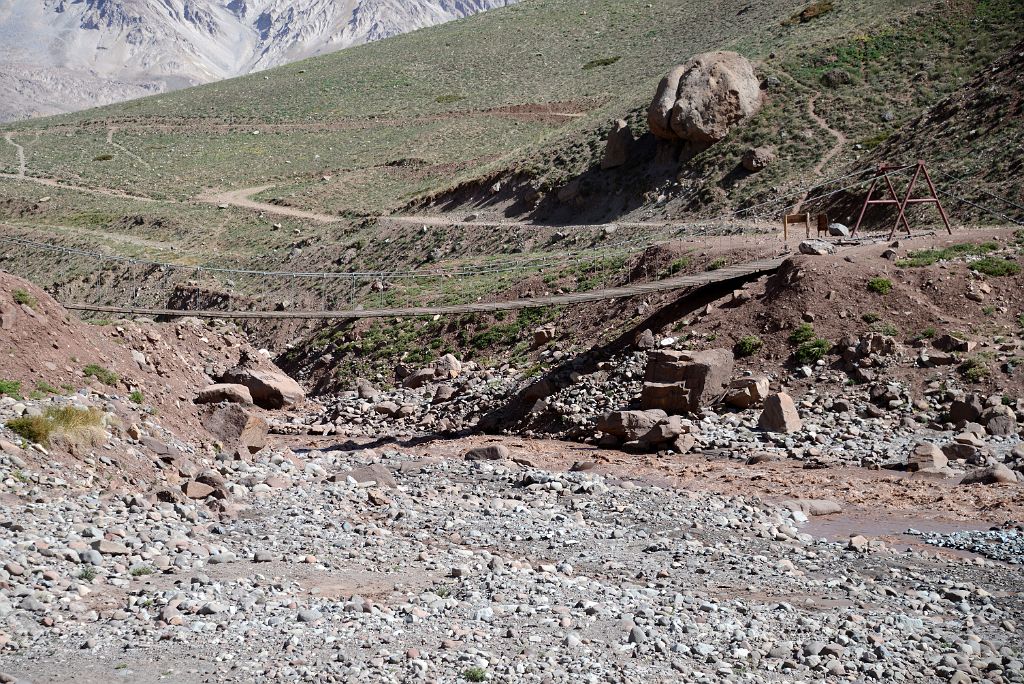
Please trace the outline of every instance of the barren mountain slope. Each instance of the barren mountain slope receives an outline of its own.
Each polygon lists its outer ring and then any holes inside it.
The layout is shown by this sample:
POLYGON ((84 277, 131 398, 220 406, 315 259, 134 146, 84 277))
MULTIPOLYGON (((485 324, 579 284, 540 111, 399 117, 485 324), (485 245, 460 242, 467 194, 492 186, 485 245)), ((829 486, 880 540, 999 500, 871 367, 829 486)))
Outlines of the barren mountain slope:
POLYGON ((0 5, 0 87, 4 96, 0 105, 0 121, 75 110, 176 88, 237 76, 291 61, 398 34, 508 4, 515 0, 417 0, 409 3, 390 0, 174 0, 162 4, 138 0, 87 0, 78 3, 65 0, 13 0, 0 5))

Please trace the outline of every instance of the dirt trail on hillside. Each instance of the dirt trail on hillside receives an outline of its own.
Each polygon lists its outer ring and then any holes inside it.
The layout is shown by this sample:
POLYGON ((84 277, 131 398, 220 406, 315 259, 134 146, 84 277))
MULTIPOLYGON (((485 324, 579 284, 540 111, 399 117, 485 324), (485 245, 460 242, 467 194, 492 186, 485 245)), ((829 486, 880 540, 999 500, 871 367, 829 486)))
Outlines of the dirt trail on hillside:
POLYGON ((14 141, 13 133, 6 133, 4 137, 5 141, 10 145, 16 148, 18 160, 19 168, 17 176, 23 178, 26 176, 26 160, 24 147, 14 141))
POLYGON ((146 161, 123 146, 113 140, 113 136, 118 132, 117 126, 113 126, 108 129, 106 142, 137 162, 145 168, 152 171, 152 166, 146 161))
MULTIPOLYGON (((69 183, 50 178, 4 173, 0 173, 0 178, 18 181, 29 182, 52 187, 80 192, 133 200, 144 202, 155 202, 156 200, 152 198, 136 195, 115 189, 83 186, 69 183)), ((176 200, 167 199, 166 202, 176 202, 176 200)))
MULTIPOLYGON (((810 175, 816 177, 821 175, 826 165, 840 153, 848 141, 844 133, 830 126, 826 120, 816 113, 815 106, 817 95, 813 95, 808 101, 807 108, 807 115, 822 129, 834 137, 836 142, 818 161, 812 169, 810 175)), ((801 195, 794 207, 798 210, 807 199, 809 190, 801 195)))
POLYGON ((201 195, 195 198, 199 201, 212 204, 233 206, 294 218, 301 218, 323 223, 333 223, 342 220, 340 217, 317 213, 291 207, 253 200, 252 196, 274 187, 271 185, 252 187, 217 193, 209 193, 201 195))

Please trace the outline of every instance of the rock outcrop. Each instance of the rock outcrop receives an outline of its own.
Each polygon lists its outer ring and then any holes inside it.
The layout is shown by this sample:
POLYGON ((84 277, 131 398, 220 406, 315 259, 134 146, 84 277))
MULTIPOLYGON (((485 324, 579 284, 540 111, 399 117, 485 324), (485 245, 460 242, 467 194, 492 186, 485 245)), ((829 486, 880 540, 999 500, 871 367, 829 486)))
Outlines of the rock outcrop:
POLYGON ((253 367, 244 362, 225 373, 220 380, 225 383, 241 385, 248 389, 254 403, 262 408, 274 410, 288 408, 302 404, 305 400, 305 392, 298 383, 279 370, 253 367))
POLYGON ((632 133, 627 122, 620 119, 615 122, 608 136, 601 164, 601 168, 606 170, 624 165, 629 159, 631 148, 635 141, 632 133))

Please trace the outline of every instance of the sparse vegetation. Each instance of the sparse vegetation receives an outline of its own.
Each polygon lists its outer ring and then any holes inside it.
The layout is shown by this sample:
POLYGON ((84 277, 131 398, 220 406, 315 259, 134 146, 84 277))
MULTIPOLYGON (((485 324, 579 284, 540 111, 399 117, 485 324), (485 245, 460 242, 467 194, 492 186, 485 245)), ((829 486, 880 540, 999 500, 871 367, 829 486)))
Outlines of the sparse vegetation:
POLYGON ((96 364, 89 364, 82 369, 85 376, 94 378, 103 384, 110 386, 117 386, 119 379, 118 375, 112 371, 96 364))
POLYGON ((28 306, 34 309, 38 307, 38 302, 29 292, 23 289, 17 289, 12 292, 12 296, 15 303, 28 306))
POLYGON ((762 339, 755 335, 749 335, 740 339, 735 346, 735 355, 742 357, 748 357, 753 355, 760 351, 763 345, 762 339))
POLYGON ((797 362, 802 365, 809 365, 817 362, 826 356, 831 348, 831 344, 827 340, 815 337, 815 338, 800 344, 794 353, 794 357, 797 362))
POLYGON ((791 333, 788 340, 791 345, 800 345, 812 340, 816 337, 813 325, 809 323, 800 323, 791 333))
POLYGON ((134 390, 129 394, 129 399, 132 403, 140 405, 144 403, 144 397, 143 393, 139 390, 134 390))
POLYGON ((867 284, 867 289, 871 292, 881 295, 886 295, 890 293, 893 287, 892 281, 886 278, 880 277, 876 277, 869 280, 867 284))
POLYGON ((16 399, 20 398, 21 384, 19 381, 4 379, 0 379, 0 396, 8 396, 16 399))
POLYGON ((136 566, 131 568, 130 571, 131 576, 135 577, 146 576, 154 573, 155 572, 153 568, 149 566, 141 565, 143 566, 136 566))
POLYGON ((718 257, 709 262, 706 267, 706 271, 713 271, 718 270, 722 268, 727 265, 727 260, 723 257, 718 257))
POLYGON ((863 314, 861 318, 865 323, 872 324, 880 320, 880 315, 876 313, 872 312, 868 312, 863 314))
POLYGON ((8 429, 28 441, 48 446, 57 441, 74 446, 97 443, 102 432, 103 413, 95 408, 81 409, 69 406, 50 406, 41 416, 23 416, 9 420, 6 425, 8 429))
POLYGON ((988 257, 974 261, 970 265, 971 269, 980 273, 993 277, 1010 276, 1019 274, 1021 270, 1020 265, 1015 261, 1008 259, 1003 259, 988 257))
POLYGON ((928 249, 909 252, 906 258, 897 261, 896 265, 900 267, 926 267, 942 261, 949 261, 968 256, 982 256, 999 248, 999 244, 992 242, 982 243, 963 243, 940 249, 928 249))
POLYGON ((77 578, 86 582, 90 582, 97 577, 97 572, 95 568, 91 566, 86 566, 78 573, 77 578))

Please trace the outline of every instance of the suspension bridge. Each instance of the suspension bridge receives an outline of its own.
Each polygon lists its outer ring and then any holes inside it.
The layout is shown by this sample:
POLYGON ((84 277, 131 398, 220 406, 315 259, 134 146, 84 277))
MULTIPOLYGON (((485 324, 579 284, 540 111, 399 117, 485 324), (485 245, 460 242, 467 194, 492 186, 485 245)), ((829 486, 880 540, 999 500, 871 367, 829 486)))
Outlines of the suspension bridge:
MULTIPOLYGON (((436 268, 380 271, 283 271, 160 262, 0 234, 0 263, 16 263, 5 255, 42 254, 39 263, 49 277, 51 293, 68 309, 85 313, 161 317, 191 317, 265 320, 342 319, 443 316, 591 303, 754 278, 776 271, 791 250, 775 227, 750 219, 767 210, 776 215, 801 204, 819 201, 870 183, 861 169, 731 213, 716 220, 686 223, 658 222, 659 235, 604 242, 598 247, 518 257, 507 255, 484 264, 436 268), (578 291, 503 299, 498 290, 485 293, 493 301, 448 302, 469 297, 461 285, 468 280, 498 276, 513 278, 574 265, 584 269, 617 256, 625 273, 605 273, 598 286, 578 291), (682 241, 744 254, 745 261, 694 274, 679 275, 663 267, 636 273, 642 253, 653 247, 682 241), (294 299, 299 308, 258 306, 253 301, 229 294, 234 286, 240 292, 270 293, 294 299), (197 291, 204 282, 225 285, 215 306, 201 299, 165 296, 172 291, 197 291), (424 301, 409 305, 384 292, 393 287, 400 292, 411 281, 424 301), (69 274, 77 274, 89 289, 68 287, 69 274)), ((1024 222, 1003 212, 1023 207, 982 190, 978 194, 1002 203, 1004 211, 965 198, 943 187, 939 194, 1022 226, 1024 222)), ((913 165, 893 168, 886 176, 904 174, 913 165)), ((415 217, 395 217, 401 222, 416 222, 415 217)), ((939 175, 951 181, 957 180, 940 171, 939 175)), ((33 279, 32 274, 15 273, 33 279)))

